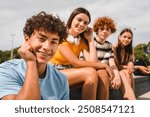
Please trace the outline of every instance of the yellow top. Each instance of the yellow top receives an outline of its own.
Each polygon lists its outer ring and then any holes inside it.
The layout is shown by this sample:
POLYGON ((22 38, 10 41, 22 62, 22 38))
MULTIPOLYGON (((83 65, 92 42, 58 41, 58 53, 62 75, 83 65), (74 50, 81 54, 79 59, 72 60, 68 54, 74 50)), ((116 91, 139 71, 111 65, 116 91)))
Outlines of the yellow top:
MULTIPOLYGON (((88 47, 81 39, 79 45, 76 45, 67 41, 61 43, 60 45, 67 46, 69 47, 76 56, 77 57, 79 58, 80 51, 81 53, 85 48, 87 51, 88 47)), ((70 65, 70 64, 64 56, 60 53, 59 49, 58 48, 55 54, 51 60, 50 61, 51 63, 63 65, 70 65)))

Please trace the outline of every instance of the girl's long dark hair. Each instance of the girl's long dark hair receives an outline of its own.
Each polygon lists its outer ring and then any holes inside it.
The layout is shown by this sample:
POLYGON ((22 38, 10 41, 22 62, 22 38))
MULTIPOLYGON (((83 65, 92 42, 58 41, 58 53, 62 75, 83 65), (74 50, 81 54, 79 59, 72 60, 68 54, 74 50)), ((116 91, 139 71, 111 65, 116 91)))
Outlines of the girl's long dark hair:
MULTIPOLYGON (((122 47, 118 36, 118 44, 116 48, 116 53, 118 61, 118 64, 124 64, 124 65, 128 63, 130 58, 130 56, 132 56, 133 52, 132 43, 132 39, 129 45, 128 43, 127 47, 126 45, 125 47, 125 54, 124 59, 123 57, 122 59, 121 52, 122 47), (123 61, 121 60, 123 59, 123 61)), ((132 29, 126 28, 124 29, 123 29, 119 35, 120 37, 123 33, 128 32, 132 35, 131 39, 132 38, 133 39, 133 34, 131 30, 132 29)))
MULTIPOLYGON (((71 27, 72 21, 76 15, 82 13, 86 14, 89 18, 89 24, 91 21, 91 16, 88 10, 84 9, 86 8, 78 7, 80 8, 76 8, 71 14, 68 20, 66 25, 67 29, 70 29, 71 27)), ((78 35, 82 38, 80 39, 83 39, 83 43, 84 41, 87 45, 88 43, 84 36, 84 32, 78 35)))

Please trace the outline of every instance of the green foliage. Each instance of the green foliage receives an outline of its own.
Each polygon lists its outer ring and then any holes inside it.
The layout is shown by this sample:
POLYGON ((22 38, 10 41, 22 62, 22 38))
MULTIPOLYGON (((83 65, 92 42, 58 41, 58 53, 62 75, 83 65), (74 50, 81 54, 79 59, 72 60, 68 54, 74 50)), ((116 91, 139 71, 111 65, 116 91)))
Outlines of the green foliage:
MULTIPOLYGON (((9 50, 4 51, 0 50, 0 63, 4 62, 5 61, 10 60, 11 51, 9 50)), ((13 51, 13 58, 20 58, 19 54, 18 53, 18 48, 15 48, 13 51)))
POLYGON ((144 61, 147 65, 150 65, 150 42, 147 44, 141 44, 137 45, 134 49, 135 58, 136 60, 140 60, 144 61))
MULTIPOLYGON (((146 44, 139 44, 134 48, 135 60, 140 60, 144 61, 147 65, 150 65, 150 42, 146 44)), ((10 60, 10 56, 11 52, 10 50, 2 51, 0 49, 0 63, 1 63, 5 61, 10 60)), ((13 49, 15 50, 13 51, 14 55, 13 58, 20 58, 19 54, 18 53, 18 47, 13 49)))

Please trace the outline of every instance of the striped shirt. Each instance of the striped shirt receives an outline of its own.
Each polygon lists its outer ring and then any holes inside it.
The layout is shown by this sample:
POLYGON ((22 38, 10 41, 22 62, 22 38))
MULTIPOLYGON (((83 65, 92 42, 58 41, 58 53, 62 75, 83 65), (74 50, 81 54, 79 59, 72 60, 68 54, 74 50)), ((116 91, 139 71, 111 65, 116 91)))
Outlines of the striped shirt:
POLYGON ((109 62, 109 58, 114 58, 114 52, 113 54, 112 44, 110 42, 106 41, 102 44, 97 41, 95 37, 94 39, 94 43, 96 48, 98 60, 102 63, 104 63, 108 64, 109 62))

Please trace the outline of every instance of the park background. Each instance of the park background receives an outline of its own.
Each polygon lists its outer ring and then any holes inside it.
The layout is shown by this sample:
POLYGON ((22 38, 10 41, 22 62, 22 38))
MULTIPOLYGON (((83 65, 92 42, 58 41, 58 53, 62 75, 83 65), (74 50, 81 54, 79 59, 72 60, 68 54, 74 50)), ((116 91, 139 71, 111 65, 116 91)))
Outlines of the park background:
POLYGON ((113 43, 113 44, 117 42, 118 38, 117 40, 118 35, 123 28, 127 27, 131 28, 134 34, 133 41, 133 45, 135 48, 135 58, 138 62, 138 60, 143 61, 146 65, 150 65, 150 21, 149 23, 150 15, 150 6, 149 8, 150 1, 148 0, 93 0, 4 0, 6 1, 0 0, 0 55, 0 63, 13 58, 18 58, 17 49, 23 42, 23 29, 26 19, 31 16, 41 11, 45 11, 52 14, 57 15, 66 23, 69 16, 74 9, 78 7, 83 7, 87 9, 88 9, 91 14, 91 21, 90 26, 92 27, 94 20, 99 17, 104 16, 108 16, 112 18, 115 22, 117 27, 117 29, 116 33, 111 36, 108 40, 113 43))
MULTIPOLYGON (((150 0, 0 0, 0 63, 15 58, 20 58, 17 52, 18 48, 23 42, 23 28, 27 18, 41 11, 45 11, 52 14, 57 15, 66 23, 69 16, 74 9, 78 7, 83 7, 87 9, 91 14, 91 21, 90 26, 92 27, 93 23, 96 18, 104 16, 108 16, 112 18, 116 23, 117 29, 116 33, 110 36, 108 40, 114 44, 118 39, 118 35, 123 28, 131 28, 134 34, 133 39, 133 43, 135 56, 135 60, 136 64, 144 65, 145 66, 150 65, 150 20, 149 22, 150 16, 150 0)), ((145 78, 142 76, 138 76, 135 80, 135 92, 138 99, 150 99, 150 80, 149 76, 145 78), (148 94, 149 96, 139 97, 144 94, 148 94)), ((142 74, 136 73, 140 75, 142 74)))

